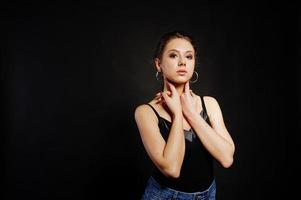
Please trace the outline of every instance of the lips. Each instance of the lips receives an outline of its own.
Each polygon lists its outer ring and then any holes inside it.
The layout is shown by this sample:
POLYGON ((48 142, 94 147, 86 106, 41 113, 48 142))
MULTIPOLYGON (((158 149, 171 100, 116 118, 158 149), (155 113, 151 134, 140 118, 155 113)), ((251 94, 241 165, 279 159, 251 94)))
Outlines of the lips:
POLYGON ((177 72, 178 74, 183 75, 187 73, 187 71, 183 69, 181 70, 177 70, 177 72))

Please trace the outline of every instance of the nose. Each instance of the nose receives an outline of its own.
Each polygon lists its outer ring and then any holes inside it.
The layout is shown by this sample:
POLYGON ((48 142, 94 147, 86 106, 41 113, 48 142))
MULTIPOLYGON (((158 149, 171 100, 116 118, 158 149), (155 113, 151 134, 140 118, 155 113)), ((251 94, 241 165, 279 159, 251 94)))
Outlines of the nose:
POLYGON ((180 58, 179 61, 178 65, 181 66, 182 65, 186 66, 186 63, 184 59, 180 58))

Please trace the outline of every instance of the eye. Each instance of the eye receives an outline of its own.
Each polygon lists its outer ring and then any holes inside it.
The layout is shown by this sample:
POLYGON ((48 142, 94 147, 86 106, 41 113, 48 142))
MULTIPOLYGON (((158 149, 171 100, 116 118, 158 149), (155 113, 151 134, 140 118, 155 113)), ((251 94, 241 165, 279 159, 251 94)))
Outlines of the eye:
POLYGON ((175 58, 177 55, 173 53, 168 56, 171 58, 175 58))
POLYGON ((187 58, 191 60, 193 57, 192 55, 188 55, 187 58))

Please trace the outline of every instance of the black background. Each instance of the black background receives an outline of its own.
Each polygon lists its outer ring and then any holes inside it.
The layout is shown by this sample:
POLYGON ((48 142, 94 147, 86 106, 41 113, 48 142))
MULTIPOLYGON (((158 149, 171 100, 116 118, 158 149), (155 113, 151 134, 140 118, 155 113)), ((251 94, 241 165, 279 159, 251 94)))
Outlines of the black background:
POLYGON ((219 4, 183 2, 178 4, 173 2, 169 4, 156 3, 138 4, 99 3, 91 4, 34 4, 28 3, 2 6, 1 19, 2 32, 1 47, 2 114, 1 155, 2 199, 135 199, 140 198, 150 171, 151 164, 142 145, 134 119, 134 110, 137 105, 148 102, 159 89, 160 85, 155 78, 155 69, 152 64, 152 56, 157 42, 163 33, 176 29, 188 31, 197 39, 200 51, 197 69, 200 79, 190 87, 199 95, 207 95, 215 97, 221 106, 225 123, 236 145, 235 160, 230 169, 224 169, 216 163, 217 199, 266 199, 273 197, 277 199, 286 198, 293 155, 287 153, 295 148, 294 136, 297 125, 297 72, 296 68, 297 42, 297 18, 295 5, 231 4, 219 4))

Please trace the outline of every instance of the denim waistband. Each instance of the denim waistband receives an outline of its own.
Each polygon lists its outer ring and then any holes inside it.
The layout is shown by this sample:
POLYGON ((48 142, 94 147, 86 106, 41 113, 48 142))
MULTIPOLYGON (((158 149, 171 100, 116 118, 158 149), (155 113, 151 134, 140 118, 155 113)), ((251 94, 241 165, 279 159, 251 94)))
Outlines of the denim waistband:
POLYGON ((197 199, 198 197, 202 198, 203 197, 207 197, 211 191, 215 190, 216 184, 214 178, 211 184, 207 189, 203 191, 193 192, 192 193, 180 191, 167 187, 165 187, 161 185, 151 176, 149 179, 149 184, 150 184, 155 188, 158 190, 160 190, 160 193, 165 196, 165 195, 171 197, 171 196, 175 198, 186 198, 197 199))

